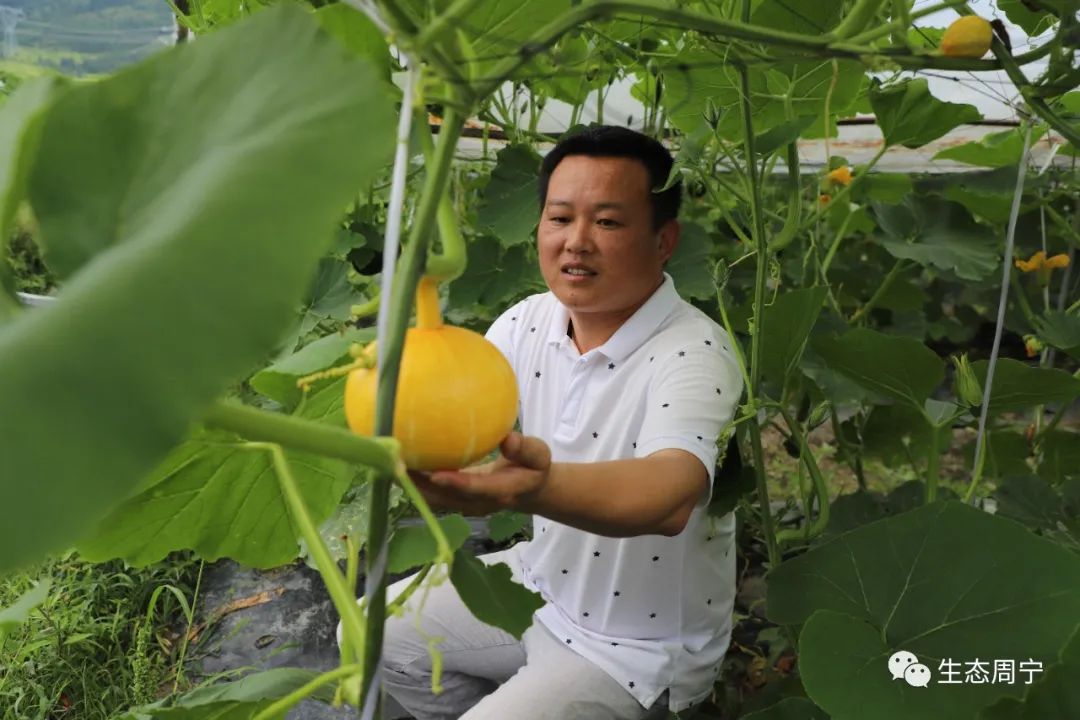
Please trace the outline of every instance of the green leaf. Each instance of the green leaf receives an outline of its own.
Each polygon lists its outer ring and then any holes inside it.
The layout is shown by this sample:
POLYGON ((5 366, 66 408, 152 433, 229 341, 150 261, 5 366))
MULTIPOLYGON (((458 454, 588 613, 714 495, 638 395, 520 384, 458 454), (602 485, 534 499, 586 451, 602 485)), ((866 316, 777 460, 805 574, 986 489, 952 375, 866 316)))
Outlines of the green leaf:
POLYGON ((859 328, 848 332, 841 336, 819 336, 812 341, 813 348, 831 369, 838 371, 868 390, 922 408, 924 402, 944 379, 944 365, 940 358, 920 341, 910 338, 886 335, 872 330, 859 328))
POLYGON ((482 203, 479 210, 478 228, 490 229, 505 247, 529 242, 539 216, 537 195, 540 158, 530 145, 509 145, 498 152, 496 166, 482 195, 482 203))
POLYGON ((887 203, 899 203, 913 192, 911 177, 904 174, 892 173, 871 172, 862 176, 853 188, 852 195, 853 200, 857 201, 864 199, 887 203))
MULTIPOLYGON (((1015 167, 1020 162, 1024 143, 1024 135, 1019 127, 1001 132, 988 134, 978 140, 947 148, 937 153, 931 160, 947 159, 978 166, 995 168, 1006 167, 1015 167)), ((1046 127, 1041 127, 1033 132, 1031 142, 1035 143, 1046 131, 1046 127)))
POLYGON ((1072 315, 1056 311, 1046 311, 1042 317, 1034 317, 1033 322, 1036 331, 1040 338, 1048 344, 1067 352, 1072 355, 1080 357, 1080 316, 1072 315))
POLYGON ((768 576, 767 617, 780 624, 804 623, 799 642, 802 678, 809 697, 835 720, 865 718, 868 707, 879 720, 948 719, 973 716, 979 709, 1005 695, 1019 696, 1023 686, 1002 684, 941 684, 939 670, 945 658, 962 665, 977 658, 1021 658, 1052 662, 1080 617, 1080 556, 1032 534, 1017 523, 954 501, 934 503, 848 532, 778 566, 768 576), (926 688, 917 688, 893 679, 887 665, 892 652, 908 650, 931 669, 934 681, 926 688))
MULTIPOLYGON (((47 77, 32 80, 21 86, 6 102, 0 115, 0 143, 5 161, 0 163, 0 249, 7 247, 16 211, 26 195, 27 178, 37 151, 43 118, 48 109, 69 85, 59 78, 47 77)), ((0 298, 0 323, 7 318, 11 309, 18 306, 15 296, 15 288, 4 253, 0 253, 0 291, 13 299, 10 305, 0 298)))
POLYGON ((870 101, 887 146, 902 145, 909 148, 918 148, 941 137, 959 125, 980 120, 982 116, 973 105, 944 102, 931 95, 926 78, 915 78, 885 87, 878 81, 873 82, 869 91, 870 101))
POLYGON ((685 299, 700 299, 715 298, 716 288, 712 272, 712 257, 714 246, 705 229, 696 223, 684 222, 678 245, 666 268, 666 272, 670 274, 681 297, 685 299))
POLYGON ((913 459, 920 468, 927 457, 933 434, 938 433, 939 447, 946 448, 951 434, 951 428, 936 428, 930 424, 922 411, 911 404, 895 404, 884 406, 874 406, 862 432, 864 450, 869 456, 878 458, 891 467, 908 465, 913 459))
POLYGON ((935 198, 910 195, 899 205, 873 204, 874 212, 882 231, 875 238, 895 258, 914 260, 922 264, 953 272, 964 280, 981 280, 991 275, 1000 266, 997 235, 975 222, 962 206, 935 198))
MULTIPOLYGON (((366 544, 370 519, 370 483, 377 477, 376 471, 369 468, 360 468, 354 483, 328 518, 319 526, 318 531, 331 556, 337 561, 342 561, 349 556, 347 544, 343 537, 347 536, 352 539, 356 550, 362 550, 366 544)), ((305 539, 299 538, 299 555, 310 568, 318 570, 316 563, 311 557, 310 549, 305 539)), ((391 485, 389 503, 391 511, 403 503, 405 495, 399 485, 391 485)))
POLYGON ((498 511, 490 516, 488 520, 488 531, 490 539, 495 542, 503 542, 523 531, 530 525, 532 517, 528 514, 510 511, 498 511))
POLYGON ((751 23, 759 26, 800 33, 823 34, 835 27, 843 14, 843 9, 840 5, 833 3, 812 4, 808 3, 791 3, 784 0, 755 0, 752 5, 751 23))
POLYGON ((1038 471, 1040 476, 1052 481, 1059 483, 1068 477, 1080 477, 1080 434, 1059 430, 1055 430, 1046 434, 1043 440, 1042 449, 1042 459, 1038 471))
MULTIPOLYGON (((1061 369, 1033 367, 1020 361, 1001 357, 997 361, 991 390, 989 408, 991 412, 1004 412, 1029 408, 1037 405, 1058 402, 1068 403, 1080 395, 1080 380, 1061 369)), ((982 387, 986 388, 987 361, 981 360, 970 364, 982 387)))
POLYGON ((766 709, 744 715, 742 720, 829 720, 828 715, 807 698, 789 697, 782 700, 766 709))
POLYGON ((1075 681, 1080 675, 1080 625, 1061 652, 1059 662, 1047 669, 1028 687, 1022 701, 1011 698, 1002 699, 980 713, 979 720, 1072 720, 1080 716, 1080 685, 1075 681))
POLYGON ((790 291, 777 297, 775 301, 764 309, 762 348, 766 348, 762 356, 762 368, 764 375, 780 388, 798 365, 808 337, 821 311, 826 294, 826 287, 817 287, 790 291))
POLYGON ((318 8, 314 13, 324 30, 350 51, 358 56, 366 59, 382 79, 389 81, 391 76, 390 57, 389 47, 382 33, 365 14, 347 5, 339 3, 318 8))
MULTIPOLYGON (((225 557, 255 568, 270 568, 290 562, 297 557, 299 531, 287 507, 269 451, 249 448, 244 440, 229 433, 196 431, 190 439, 175 449, 153 474, 139 486, 138 492, 114 509, 98 527, 96 533, 82 541, 77 548, 85 558, 96 563, 117 557, 141 567, 159 561, 173 551, 191 549, 210 562, 225 557)), ((353 479, 354 471, 347 463, 315 455, 287 452, 287 459, 308 510, 316 524, 323 523, 333 512, 353 479)))
MULTIPOLYGON (((910 480, 899 485, 883 496, 879 493, 860 490, 840 496, 831 503, 829 522, 820 540, 824 542, 839 535, 884 518, 900 514, 922 506, 925 501, 925 484, 919 480, 910 480)), ((957 499, 956 493, 947 487, 939 487, 938 493, 941 500, 957 499)))
MULTIPOLYGON (((435 561, 438 553, 436 540, 430 529, 425 525, 398 528, 391 538, 388 553, 388 573, 399 573, 435 561)), ((438 518, 438 522, 447 538, 451 550, 457 551, 469 537, 471 531, 469 523, 459 513, 438 518)))
POLYGON ((504 563, 487 565, 465 550, 459 549, 455 553, 451 576, 451 581, 465 604, 476 618, 487 624, 503 629, 519 639, 533 622, 533 614, 545 604, 539 593, 530 591, 513 580, 510 568, 504 563))
POLYGON ((0 648, 2 648, 6 635, 28 619, 31 612, 46 601, 52 582, 47 578, 39 582, 31 589, 24 593, 11 605, 5 608, 0 608, 0 648))
POLYGON ((328 319, 342 321, 349 319, 352 305, 356 302, 356 294, 348 279, 349 265, 335 258, 325 257, 320 260, 310 288, 301 308, 302 318, 299 334, 304 335, 312 330, 321 322, 328 319))
POLYGON ((0 484, 0 504, 17 509, 0 528, 0 571, 72 543, 97 522, 169 453, 211 402, 268 355, 292 316, 319 259, 333 242, 333 230, 355 190, 374 175, 392 147, 392 114, 388 95, 364 63, 345 56, 302 9, 283 4, 109 78, 72 89, 48 111, 29 191, 52 262, 68 279, 56 303, 30 311, 0 331, 0 451, 6 471, 21 482, 0 484), (366 142, 355 142, 361 128, 366 142))
POLYGON ((366 344, 375 338, 374 328, 349 328, 345 332, 328 335, 275 362, 252 376, 249 383, 258 392, 288 407, 295 406, 302 394, 296 383, 299 378, 341 364, 350 359, 349 348, 353 343, 366 344))
MULTIPOLYGON (((313 680, 320 673, 296 668, 277 668, 263 672, 251 674, 238 681, 204 687, 131 710, 120 716, 115 720, 249 720, 276 700, 282 698, 313 680)), ((332 701, 333 685, 321 688, 311 697, 328 702, 332 701)))
MULTIPOLYGON (((1024 435, 1018 432, 1003 430, 987 431, 985 438, 984 461, 984 476, 988 478, 1002 478, 1012 475, 1021 475, 1031 472, 1025 460, 1030 454, 1030 448, 1024 435)), ((973 439, 964 447, 964 455, 967 466, 973 468, 977 439, 973 439)))
POLYGON ((757 136, 755 140, 755 151, 764 156, 785 147, 796 140, 816 119, 812 116, 801 116, 783 123, 757 136))
POLYGON ((1007 477, 995 490, 994 497, 997 501, 997 514, 1014 519, 1035 530, 1040 531, 1052 539, 1063 530, 1072 535, 1072 543, 1080 550, 1080 503, 1071 503, 1054 487, 1046 480, 1029 473, 1007 477))
POLYGON ((1027 35, 1034 37, 1049 29, 1056 21, 1055 17, 1047 11, 1033 11, 1030 7, 1048 7, 1046 2, 1026 2, 1022 0, 997 0, 998 8, 1005 13, 1010 22, 1021 27, 1027 35))

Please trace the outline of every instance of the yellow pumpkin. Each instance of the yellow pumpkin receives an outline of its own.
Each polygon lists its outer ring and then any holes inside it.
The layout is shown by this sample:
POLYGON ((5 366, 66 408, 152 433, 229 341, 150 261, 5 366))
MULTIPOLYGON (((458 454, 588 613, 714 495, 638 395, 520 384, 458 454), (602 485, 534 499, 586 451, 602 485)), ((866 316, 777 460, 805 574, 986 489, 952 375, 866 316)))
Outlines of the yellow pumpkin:
MULTIPOLYGON (((436 283, 425 275, 417 287, 417 324, 407 330, 400 368, 392 434, 401 444, 402 458, 409 469, 424 471, 460 469, 489 454, 512 429, 517 416, 518 400, 517 382, 511 366, 499 350, 480 334, 461 328, 444 325, 439 310, 436 283)), ((349 373, 345 388, 345 412, 349 428, 358 435, 370 436, 374 434, 377 382, 376 369, 359 368, 349 373)))
POLYGON ((949 57, 979 59, 990 49, 993 35, 993 30, 989 22, 980 16, 968 15, 960 18, 953 22, 944 33, 940 47, 942 54, 949 57))

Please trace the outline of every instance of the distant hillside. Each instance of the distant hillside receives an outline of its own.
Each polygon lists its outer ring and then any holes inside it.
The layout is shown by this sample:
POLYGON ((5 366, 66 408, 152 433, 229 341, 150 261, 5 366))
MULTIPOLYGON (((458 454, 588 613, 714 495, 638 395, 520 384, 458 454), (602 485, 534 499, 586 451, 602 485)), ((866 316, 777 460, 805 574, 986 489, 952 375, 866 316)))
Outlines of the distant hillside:
POLYGON ((68 74, 77 75, 108 72, 136 61, 171 44, 172 12, 166 0, 0 0, 0 6, 20 10, 23 15, 17 20, 15 36, 17 49, 5 45, 0 50, 4 56, 14 60, 57 69, 68 74))

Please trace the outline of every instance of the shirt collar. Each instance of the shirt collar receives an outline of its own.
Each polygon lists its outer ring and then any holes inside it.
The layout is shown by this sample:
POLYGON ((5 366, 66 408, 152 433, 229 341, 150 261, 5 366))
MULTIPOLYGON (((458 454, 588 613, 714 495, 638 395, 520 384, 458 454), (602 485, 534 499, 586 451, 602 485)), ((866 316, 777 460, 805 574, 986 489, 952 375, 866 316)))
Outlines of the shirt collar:
MULTIPOLYGON (((594 350, 614 361, 620 361, 643 344, 653 333, 676 306, 680 298, 675 290, 673 278, 665 271, 663 282, 644 304, 615 332, 609 340, 594 350)), ((547 343, 552 344, 571 343, 566 331, 569 321, 569 312, 565 306, 558 302, 548 332, 547 343)))

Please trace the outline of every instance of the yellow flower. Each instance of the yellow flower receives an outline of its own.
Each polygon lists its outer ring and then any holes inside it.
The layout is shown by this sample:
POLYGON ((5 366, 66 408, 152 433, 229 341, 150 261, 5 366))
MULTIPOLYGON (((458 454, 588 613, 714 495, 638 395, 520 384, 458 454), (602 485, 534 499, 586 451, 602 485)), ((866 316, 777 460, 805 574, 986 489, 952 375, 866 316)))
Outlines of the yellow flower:
POLYGON ((1014 263, 1022 272, 1036 272, 1039 286, 1044 287, 1049 286, 1051 271, 1056 268, 1066 268, 1069 264, 1069 256, 1065 254, 1060 254, 1047 258, 1044 251, 1038 251, 1026 261, 1018 259, 1014 263))
POLYGON ((1045 270, 1049 271, 1056 268, 1066 268, 1069 264, 1069 256, 1065 254, 1060 254, 1047 258, 1044 251, 1039 251, 1034 254, 1027 261, 1019 259, 1015 260, 1015 264, 1022 272, 1029 272, 1045 270))
POLYGON ((848 166, 841 166, 828 173, 826 177, 832 183, 846 186, 850 184, 853 178, 851 171, 848 166))
POLYGON ((1044 343, 1035 336, 1030 334, 1024 336, 1025 350, 1027 357, 1031 358, 1036 357, 1041 353, 1045 346, 1044 343))

